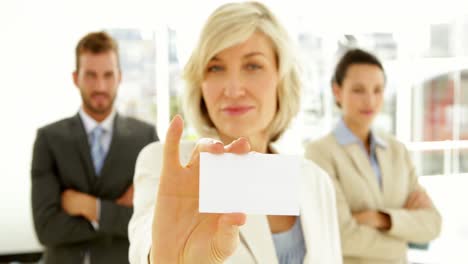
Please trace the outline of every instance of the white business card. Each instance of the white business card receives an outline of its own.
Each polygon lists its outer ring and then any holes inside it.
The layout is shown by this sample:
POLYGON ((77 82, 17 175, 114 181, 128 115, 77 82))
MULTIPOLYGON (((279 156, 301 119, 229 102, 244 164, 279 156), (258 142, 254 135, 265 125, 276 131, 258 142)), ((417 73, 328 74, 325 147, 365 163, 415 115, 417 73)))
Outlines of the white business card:
POLYGON ((200 156, 199 211, 203 213, 221 213, 240 212, 248 214, 279 215, 299 215, 300 207, 299 181, 301 173, 301 158, 297 156, 273 154, 262 154, 253 152, 241 155, 227 153, 218 155, 203 152, 200 156))

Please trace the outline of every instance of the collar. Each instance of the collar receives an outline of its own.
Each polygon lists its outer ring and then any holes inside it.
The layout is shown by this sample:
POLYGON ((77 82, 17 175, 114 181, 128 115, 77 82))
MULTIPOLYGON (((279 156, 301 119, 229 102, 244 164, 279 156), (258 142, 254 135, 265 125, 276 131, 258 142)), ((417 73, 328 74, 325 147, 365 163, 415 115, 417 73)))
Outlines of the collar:
POLYGON ((114 108, 112 111, 105 119, 101 122, 100 123, 95 120, 84 111, 82 107, 80 107, 79 113, 80 117, 83 122, 86 133, 87 134, 88 134, 92 131, 99 125, 107 132, 112 132, 113 130, 113 126, 116 114, 116 110, 114 108))
MULTIPOLYGON (((341 117, 336 127, 333 132, 337 140, 340 145, 348 145, 352 144, 361 143, 362 144, 361 140, 349 129, 342 118, 341 117)), ((388 147, 387 146, 387 142, 380 137, 376 133, 371 130, 370 135, 371 146, 375 145, 384 148, 388 147)))

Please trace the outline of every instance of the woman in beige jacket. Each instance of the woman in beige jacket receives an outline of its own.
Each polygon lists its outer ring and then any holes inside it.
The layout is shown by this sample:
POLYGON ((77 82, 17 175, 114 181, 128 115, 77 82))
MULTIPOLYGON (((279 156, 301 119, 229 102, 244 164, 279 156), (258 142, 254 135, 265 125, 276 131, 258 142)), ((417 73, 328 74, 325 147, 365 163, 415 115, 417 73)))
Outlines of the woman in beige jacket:
POLYGON ((343 257, 346 264, 362 263, 375 264, 381 263, 389 264, 406 263, 407 246, 408 242, 425 243, 437 237, 441 228, 441 216, 434 207, 428 195, 419 184, 408 152, 403 145, 392 136, 377 132, 371 129, 372 122, 382 107, 385 76, 382 65, 374 55, 359 49, 347 51, 337 64, 332 85, 336 103, 341 109, 342 117, 334 131, 325 137, 308 145, 306 149, 306 156, 324 169, 331 177, 335 186, 343 257))

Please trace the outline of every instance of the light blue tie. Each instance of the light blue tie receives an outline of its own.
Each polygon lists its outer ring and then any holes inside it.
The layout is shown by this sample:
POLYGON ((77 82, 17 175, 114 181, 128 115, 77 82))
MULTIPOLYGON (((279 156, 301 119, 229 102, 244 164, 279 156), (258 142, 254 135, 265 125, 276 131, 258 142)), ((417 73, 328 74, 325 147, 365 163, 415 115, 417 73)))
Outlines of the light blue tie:
POLYGON ((91 133, 91 153, 95 170, 97 176, 98 174, 98 177, 100 173, 104 162, 105 157, 105 153, 104 148, 102 142, 102 137, 104 133, 105 132, 103 128, 99 126, 97 126, 91 133))

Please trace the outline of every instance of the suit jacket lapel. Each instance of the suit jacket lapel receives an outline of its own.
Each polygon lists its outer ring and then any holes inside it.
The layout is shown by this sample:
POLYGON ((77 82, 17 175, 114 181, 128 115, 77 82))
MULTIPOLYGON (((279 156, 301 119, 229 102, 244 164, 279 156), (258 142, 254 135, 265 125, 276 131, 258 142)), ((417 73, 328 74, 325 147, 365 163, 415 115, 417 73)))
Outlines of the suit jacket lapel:
POLYGON ((373 170, 368 157, 364 151, 363 151, 362 147, 356 144, 348 145, 343 147, 347 153, 351 158, 355 166, 369 186, 369 190, 373 195, 378 203, 381 203, 382 199, 381 198, 380 188, 375 174, 373 170))
POLYGON ((384 200, 384 201, 388 201, 393 198, 389 196, 392 192, 391 191, 393 181, 392 178, 392 159, 390 151, 388 148, 377 147, 376 150, 377 159, 379 164, 381 173, 382 181, 382 189, 384 200))
POLYGON ((266 216, 262 215, 248 215, 246 224, 240 228, 241 238, 254 257, 257 263, 272 263, 270 264, 278 263, 275 250, 273 241, 266 216))
POLYGON ((306 249, 306 253, 304 257, 304 263, 308 263, 313 262, 320 256, 320 252, 316 252, 320 247, 320 240, 316 238, 315 234, 319 234, 321 230, 317 230, 314 228, 322 225, 308 224, 321 220, 315 215, 314 217, 313 211, 317 212, 320 210, 317 206, 317 201, 309 195, 312 193, 309 186, 313 186, 306 182, 306 184, 302 184, 301 191, 301 211, 299 216, 301 220, 302 230, 305 245, 306 249))
POLYGON ((71 132, 74 136, 74 144, 78 151, 85 171, 87 175, 89 182, 93 183, 96 179, 94 167, 91 156, 89 144, 87 135, 79 114, 76 114, 71 120, 71 132))

